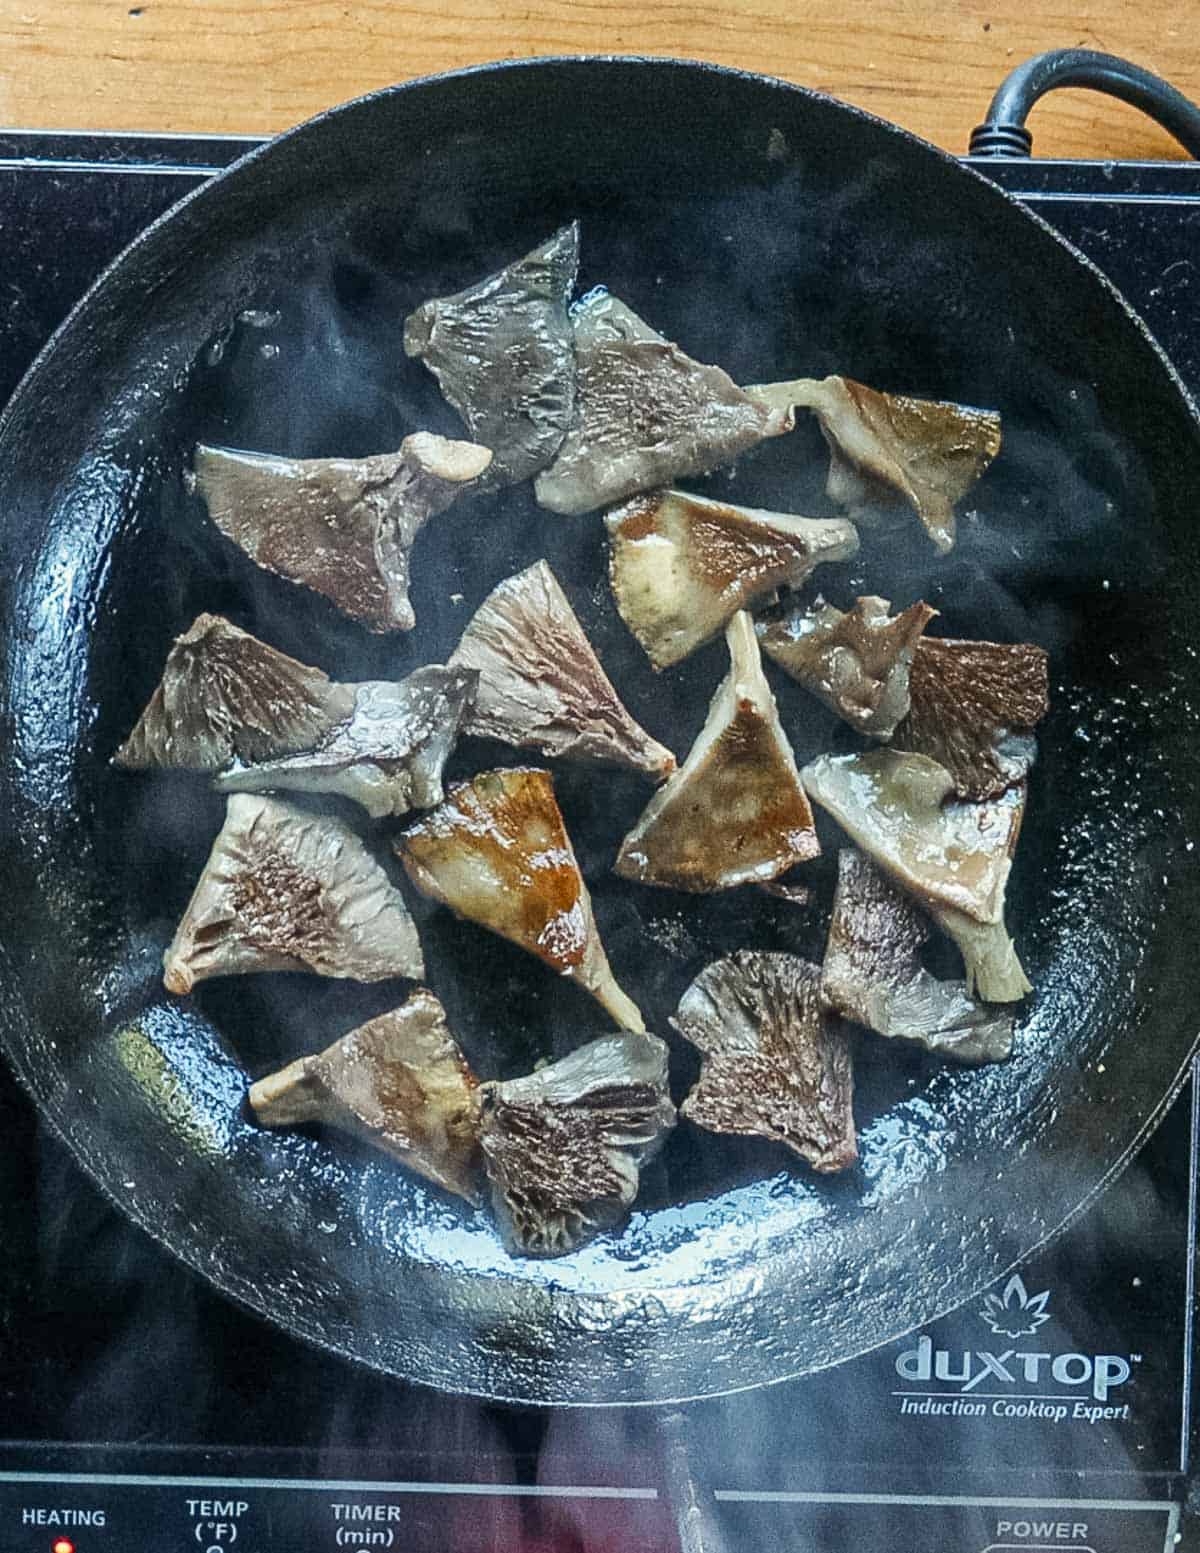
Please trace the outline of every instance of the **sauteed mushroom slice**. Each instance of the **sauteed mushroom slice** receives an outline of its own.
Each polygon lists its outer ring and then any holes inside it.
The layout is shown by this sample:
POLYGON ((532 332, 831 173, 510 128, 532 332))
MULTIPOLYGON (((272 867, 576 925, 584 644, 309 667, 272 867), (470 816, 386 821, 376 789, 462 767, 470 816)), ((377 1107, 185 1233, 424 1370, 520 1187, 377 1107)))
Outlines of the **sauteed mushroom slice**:
POLYGON ((188 631, 176 639, 168 655, 161 680, 129 737, 113 757, 113 764, 128 768, 176 768, 214 771, 234 760, 258 760, 301 748, 324 735, 346 712, 354 697, 349 687, 333 684, 321 670, 298 662, 216 615, 200 614, 188 631))
POLYGON ((417 821, 394 845, 411 879, 423 893, 524 948, 560 974, 584 986, 622 1027, 639 1032, 645 1028, 640 1012, 615 982, 594 921, 590 899, 557 804, 550 774, 542 769, 517 768, 490 771, 451 787, 444 803, 417 821))
POLYGON ((806 789, 873 861, 926 909, 958 945, 964 956, 968 994, 993 1003, 1016 1001, 1031 990, 1003 923, 1005 890, 1023 815, 1025 792, 1018 787, 989 802, 954 801, 951 774, 927 756, 879 748, 863 755, 821 756, 801 772, 806 789))
POLYGON ((327 596, 341 610, 377 633, 412 629, 415 619, 408 595, 410 549, 425 521, 446 508, 488 468, 492 454, 484 447, 420 432, 406 438, 398 452, 359 459, 292 459, 198 445, 194 459, 195 482, 215 525, 260 567, 327 596))
POLYGON ((466 629, 449 662, 479 672, 479 688, 464 728, 469 733, 539 750, 544 755, 631 768, 660 780, 675 769, 675 757, 633 720, 604 671, 576 615, 549 565, 543 560, 500 583, 484 601, 466 629))
POLYGON ((686 991, 671 1022, 676 1030, 704 1054, 700 1078, 681 1106, 681 1115, 712 1132, 757 1135, 782 1143, 820 1172, 844 1170, 858 1159, 852 1107, 853 1083, 849 1035, 841 1020, 821 1006, 819 969, 791 954, 739 951, 706 967, 686 991))
POLYGON ((959 796, 982 799, 991 797, 1024 780, 1036 757, 1036 740, 1032 731, 1048 711, 1048 655, 1040 646, 927 638, 916 644, 910 677, 911 709, 893 736, 896 747, 928 754, 951 772, 959 796))
POLYGON ((399 1007, 366 1022, 319 1053, 298 1060, 253 1084, 248 1095, 257 1120, 266 1127, 288 1127, 316 1121, 356 1134, 428 1180, 476 1205, 481 1200, 476 1179, 479 1129, 478 1082, 449 1029, 442 1004, 431 992, 421 988, 399 1007))
POLYGON ((847 560, 858 551, 858 534, 850 522, 812 518, 740 507, 672 490, 662 490, 634 497, 605 516, 610 539, 610 575, 618 610, 658 670, 676 663, 724 628, 739 609, 750 607, 782 585, 799 586, 820 563, 847 560))
POLYGON ((851 847, 840 851, 838 879, 821 978, 821 999, 835 1012, 886 1037, 911 1041, 932 1052, 968 1064, 1002 1061, 1011 1054, 1013 1015, 982 1005, 969 996, 964 981, 938 981, 921 965, 920 952, 932 929, 924 914, 862 854, 851 847))
POLYGON ((954 508, 987 468, 1001 447, 1001 422, 997 413, 951 403, 882 393, 846 377, 830 376, 824 379, 751 386, 745 392, 768 408, 807 407, 816 413, 831 454, 827 493, 860 522, 867 522, 880 511, 900 503, 912 508, 938 550, 946 553, 954 544, 956 523, 954 508))
POLYGON ((759 623, 757 630, 763 651, 859 732, 880 739, 889 739, 908 711, 910 667, 920 634, 937 612, 921 601, 891 619, 889 601, 875 596, 859 597, 851 610, 842 612, 820 598, 780 619, 759 623))
POLYGON ((237 764, 217 777, 214 783, 222 792, 292 790, 340 794, 361 804, 373 818, 403 815, 413 808, 429 808, 443 801, 442 773, 475 690, 478 676, 473 669, 429 664, 399 682, 366 682, 338 687, 353 694, 353 703, 345 716, 311 745, 289 756, 250 765, 237 764))
POLYGON ((166 989, 182 995, 207 978, 259 971, 302 971, 369 982, 396 977, 419 979, 425 972, 416 928, 402 898, 356 834, 338 819, 314 815, 287 802, 256 795, 235 794, 228 800, 225 821, 164 960, 166 989))
POLYGON ((767 438, 792 428, 791 408, 772 408, 756 403, 718 367, 698 363, 607 292, 594 292, 573 308, 576 367, 576 393, 573 419, 553 464, 535 478, 535 493, 542 506, 562 514, 583 513, 685 476, 705 473, 767 438))
POLYGON ((694 892, 710 892, 773 879, 819 852, 812 812, 762 668, 751 618, 742 612, 732 620, 726 634, 731 660, 729 672, 714 696, 704 725, 684 764, 653 797, 622 844, 616 864, 617 873, 639 882, 694 892))
POLYGON ((493 450, 494 458, 479 486, 489 488, 526 479, 547 465, 558 450, 572 417, 575 387, 574 341, 567 308, 578 268, 579 228, 576 222, 556 232, 521 259, 459 293, 426 302, 409 316, 404 325, 404 349, 409 356, 419 357, 434 374, 445 397, 466 424, 472 440, 493 450))
POLYGON ((518 1255, 549 1257, 569 1253, 624 1219, 638 1194, 641 1168, 658 1150, 677 1117, 667 1087, 667 1047, 654 1035, 626 1033, 593 1041, 564 1058, 517 1080, 481 1086, 481 1144, 497 1219, 508 1248, 518 1255))

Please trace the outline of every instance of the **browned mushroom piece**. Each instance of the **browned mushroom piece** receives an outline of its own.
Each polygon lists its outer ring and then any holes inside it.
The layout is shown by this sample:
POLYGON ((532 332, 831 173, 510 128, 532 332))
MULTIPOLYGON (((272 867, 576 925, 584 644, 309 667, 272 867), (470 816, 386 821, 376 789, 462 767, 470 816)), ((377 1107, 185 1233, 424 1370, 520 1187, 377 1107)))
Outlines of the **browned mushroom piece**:
POLYGON ((639 1032, 645 1029, 640 1012, 615 981, 594 920, 591 902, 555 798, 550 774, 544 770, 517 768, 490 771, 451 787, 444 803, 420 819, 394 845, 413 883, 427 895, 525 949, 591 993, 621 1027, 639 1032))
POLYGON ((858 1159, 852 1107, 853 1079, 848 1033, 841 1020, 821 1006, 819 969, 791 954, 739 951, 706 967, 684 993, 671 1024, 704 1055, 699 1080, 682 1104, 681 1114, 699 1126, 717 1133, 757 1135, 782 1143, 820 1172, 844 1170, 858 1159))
POLYGON ((919 636, 937 612, 921 601, 894 618, 889 618, 890 601, 874 596, 859 597, 851 610, 842 612, 820 598, 780 619, 758 624, 758 636, 764 652, 860 733, 887 740, 908 712, 910 667, 919 636))
POLYGON ((128 768, 177 768, 215 771, 235 759, 253 761, 300 749, 320 738, 344 716, 353 702, 353 689, 332 683, 321 670, 298 662, 216 615, 202 613, 187 632, 176 639, 168 655, 159 684, 130 735, 112 759, 114 764, 128 768))
POLYGON ((198 445, 194 457, 195 483, 216 526, 260 567, 327 596, 339 609, 378 633, 411 629, 416 621, 408 595, 410 549, 427 519, 445 509, 488 467, 492 454, 484 447, 420 432, 406 438, 398 452, 359 459, 292 459, 198 445))
POLYGON ((801 776, 810 795, 834 818, 861 849, 922 906, 957 943, 965 959, 967 994, 994 1003, 1017 1001, 1031 990, 1004 924, 1005 891, 1024 811, 1025 791, 1020 786, 989 802, 954 801, 951 774, 927 756, 879 748, 862 755, 822 756, 804 768, 801 776))
POLYGON ((762 667, 750 616, 739 612, 726 632, 731 660, 729 672, 713 697, 706 722, 681 768, 655 794, 621 846, 615 868, 620 875, 644 883, 695 892, 711 892, 774 879, 797 863, 816 856, 820 851, 810 807, 762 667))
POLYGON ((575 374, 573 333, 567 309, 578 269, 579 228, 577 222, 563 228, 514 263, 454 295, 425 302, 408 317, 403 328, 405 353, 422 359, 435 376, 444 395, 463 420, 473 441, 491 449, 495 457, 478 484, 480 490, 523 480, 545 467, 554 457, 570 423, 574 404, 575 374))
POLYGON ((840 851, 838 879, 821 979, 821 996, 827 1007, 882 1036, 911 1041, 936 1054, 967 1064, 1003 1061, 1011 1054, 1014 1020, 1012 1014, 974 1001, 962 981, 937 981, 921 964, 920 952, 932 929, 927 917, 868 859, 852 847, 840 851))
POLYGON ((353 702, 346 715, 316 741, 295 754, 250 765, 237 764, 214 779, 218 790, 250 792, 285 790, 339 794, 361 804, 373 818, 403 815, 413 808, 429 808, 443 801, 442 775, 479 677, 470 669, 429 664, 399 682, 366 682, 337 687, 353 693, 353 702))
POLYGON ((820 563, 847 560, 858 551, 858 533, 846 520, 818 519, 740 507, 672 490, 661 490, 635 497, 610 512, 605 519, 610 538, 610 577, 619 612, 658 670, 675 664, 723 629, 737 611, 759 602, 784 584, 798 588, 820 563))
POLYGON ((951 403, 881 393, 846 377, 831 376, 824 379, 751 386, 745 391, 766 408, 806 407, 816 413, 831 454, 826 493, 863 524, 899 503, 911 507, 939 551, 946 552, 954 545, 956 522, 954 508, 994 459, 1001 444, 1001 421, 997 413, 951 403))
POLYGON ((576 375, 574 416, 554 462, 535 478, 535 495, 543 506, 560 514, 580 514, 689 475, 701 474, 730 461, 765 438, 789 430, 794 423, 790 408, 769 408, 755 402, 718 367, 698 363, 607 292, 595 292, 573 308, 576 375))
POLYGON ((479 1129, 478 1082, 449 1029, 440 1000, 422 988, 399 1007, 366 1022, 319 1053, 298 1060, 253 1084, 248 1095, 257 1120, 266 1127, 288 1127, 316 1121, 356 1134, 427 1179, 476 1205, 480 1200, 477 1173, 479 1129))
POLYGON ((338 819, 313 815, 286 802, 257 795, 235 794, 227 801, 226 818, 172 942, 164 956, 165 986, 182 995, 207 978, 259 971, 300 971, 370 982, 396 977, 418 979, 425 973, 416 927, 401 896, 356 834, 338 819))
POLYGON ((500 583, 477 610, 449 661, 479 672, 479 686, 464 731, 522 747, 533 747, 548 756, 627 767, 661 780, 675 769, 675 757, 633 720, 604 671, 576 615, 549 565, 543 560, 500 583))
POLYGON ((497 1219, 508 1248, 518 1255, 547 1257, 567 1254, 625 1219, 638 1193, 641 1167, 657 1152, 677 1116, 667 1086, 667 1047, 655 1035, 626 1033, 596 1040, 523 1078, 481 1086, 481 1144, 497 1219))
POLYGON ((1033 644, 1002 644, 927 637, 916 645, 910 676, 911 709, 894 734, 893 745, 929 755, 951 772, 959 796, 982 799, 991 797, 1024 780, 1036 757, 1036 740, 1032 731, 1048 711, 1048 659, 1045 650, 1033 644))

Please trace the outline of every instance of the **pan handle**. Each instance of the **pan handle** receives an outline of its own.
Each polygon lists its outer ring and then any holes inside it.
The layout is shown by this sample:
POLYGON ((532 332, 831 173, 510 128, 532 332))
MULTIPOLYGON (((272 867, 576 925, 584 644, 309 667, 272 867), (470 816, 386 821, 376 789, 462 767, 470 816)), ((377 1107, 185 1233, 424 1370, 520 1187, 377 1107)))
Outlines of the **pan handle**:
POLYGON ((1029 157, 1032 153, 1032 137, 1024 122, 1036 102, 1049 91, 1065 87, 1086 88, 1119 98, 1146 113, 1171 134, 1193 158, 1200 158, 1200 108, 1160 77, 1118 56, 1083 49, 1065 49, 1046 52, 1026 61, 1005 78, 992 100, 984 123, 972 130, 968 153, 982 157, 1029 157))

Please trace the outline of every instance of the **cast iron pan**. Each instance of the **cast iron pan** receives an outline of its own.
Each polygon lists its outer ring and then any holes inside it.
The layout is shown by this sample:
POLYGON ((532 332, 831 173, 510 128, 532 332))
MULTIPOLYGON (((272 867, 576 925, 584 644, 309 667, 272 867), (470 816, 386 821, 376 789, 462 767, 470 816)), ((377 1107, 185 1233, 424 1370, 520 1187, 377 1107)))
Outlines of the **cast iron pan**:
MULTIPOLYGON (((1200 888, 1188 837, 1200 834, 1195 629, 1200 439, 1194 412, 1147 332, 1096 272, 997 189, 906 134, 833 102, 778 83, 700 66, 607 58, 494 67, 383 92, 317 119, 237 164, 150 229, 96 285, 31 371, 0 426, 3 622, 2 1036, 8 1059, 85 1168, 135 1221, 223 1290, 301 1337, 396 1375, 463 1392, 543 1403, 634 1402, 720 1393, 838 1363, 955 1307, 1056 1231, 1119 1170, 1171 1100, 1197 1039, 1193 989, 1200 888), (246 1120, 246 1077, 327 1042, 405 991, 275 975, 207 983, 192 1002, 164 996, 158 961, 219 825, 221 807, 198 778, 118 774, 107 762, 154 686, 172 637, 211 609, 341 678, 397 676, 448 653, 469 613, 503 575, 547 555, 635 714, 682 755, 725 665, 719 642, 663 677, 652 674, 610 604, 599 520, 542 514, 524 489, 457 507, 428 525, 414 552, 416 632, 374 639, 313 596, 257 572, 209 526, 180 478, 197 438, 298 455, 377 452, 417 427, 455 428, 424 368, 403 358, 399 323, 414 303, 483 275, 574 216, 583 222, 583 288, 606 282, 659 329, 743 381, 840 370, 880 386, 1000 408, 1006 445, 962 521, 959 547, 936 563, 915 531, 876 543, 820 584, 839 603, 864 590, 937 605, 940 633, 1045 643, 1054 687, 1010 897, 1010 919, 1035 988, 1008 1065, 963 1072, 863 1037, 857 1053, 861 1167, 820 1182, 772 1148, 678 1129, 628 1228, 556 1263, 510 1260, 489 1223, 365 1152, 317 1133, 264 1134, 246 1120)), ((748 890, 706 901, 625 885, 608 871, 618 840, 650 793, 640 779, 564 768, 555 777, 613 965, 657 1031, 700 966, 740 945, 820 954, 838 838, 828 829, 811 912, 748 890)), ((435 989, 481 1074, 514 1073, 604 1027, 591 1002, 500 941, 415 900, 435 989)), ((823 513, 824 451, 810 423, 706 483, 738 500, 823 513)), ((797 688, 775 680, 799 759, 854 741, 797 688)), ((460 772, 514 755, 474 745, 455 757, 460 772)), ((676 1046, 677 1093, 695 1069, 676 1046)))

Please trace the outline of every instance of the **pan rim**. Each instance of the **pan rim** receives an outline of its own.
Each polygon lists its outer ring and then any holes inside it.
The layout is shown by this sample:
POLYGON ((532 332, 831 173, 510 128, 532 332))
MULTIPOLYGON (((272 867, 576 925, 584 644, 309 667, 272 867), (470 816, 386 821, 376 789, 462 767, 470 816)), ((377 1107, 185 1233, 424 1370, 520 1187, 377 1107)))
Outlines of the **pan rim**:
POLYGON ((0 453, 18 402, 62 337, 73 330, 80 315, 90 312, 93 298, 127 262, 185 210, 202 203, 265 156, 339 118, 383 100, 473 78, 568 68, 621 67, 653 71, 672 70, 745 82, 820 102, 880 129, 974 180, 1003 206, 1019 212, 1085 267, 1138 329, 1188 407, 1200 432, 1200 406, 1148 325, 1104 272, 1087 256, 1019 198, 991 180, 968 161, 891 121, 828 93, 764 73, 687 57, 615 52, 534 56, 478 63, 450 71, 430 73, 376 89, 334 105, 262 141, 183 196, 149 224, 106 265, 40 349, 0 411, 0 453))

